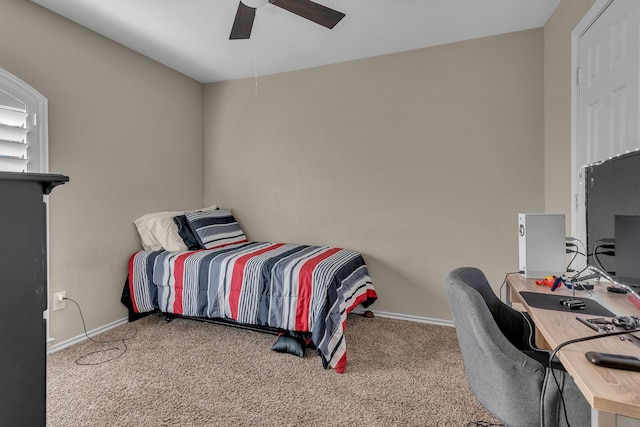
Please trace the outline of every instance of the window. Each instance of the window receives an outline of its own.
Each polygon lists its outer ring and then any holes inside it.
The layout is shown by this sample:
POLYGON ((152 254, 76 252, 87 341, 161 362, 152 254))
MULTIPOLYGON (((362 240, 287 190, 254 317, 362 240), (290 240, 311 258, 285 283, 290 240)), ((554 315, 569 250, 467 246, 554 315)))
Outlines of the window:
POLYGON ((0 68, 0 171, 21 172, 31 172, 48 173, 48 143, 47 120, 47 99, 29 85, 6 71, 0 68))

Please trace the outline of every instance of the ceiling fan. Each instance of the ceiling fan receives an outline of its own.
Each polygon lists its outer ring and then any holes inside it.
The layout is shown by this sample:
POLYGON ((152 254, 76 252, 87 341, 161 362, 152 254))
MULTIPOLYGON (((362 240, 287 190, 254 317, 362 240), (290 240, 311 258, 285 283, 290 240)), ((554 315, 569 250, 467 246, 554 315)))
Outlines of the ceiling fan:
POLYGON ((331 29, 345 16, 345 14, 329 8, 309 0, 240 0, 236 15, 229 38, 230 40, 241 39, 249 39, 257 8, 268 3, 272 4, 302 17, 325 27, 331 29))

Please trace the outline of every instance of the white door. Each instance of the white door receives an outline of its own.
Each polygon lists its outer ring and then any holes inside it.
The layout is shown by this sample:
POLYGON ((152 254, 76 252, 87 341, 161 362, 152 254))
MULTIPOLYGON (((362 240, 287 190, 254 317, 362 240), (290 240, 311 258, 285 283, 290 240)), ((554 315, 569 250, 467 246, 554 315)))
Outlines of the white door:
POLYGON ((584 199, 583 166, 639 148, 638 103, 639 94, 640 20, 640 0, 614 0, 607 3, 597 2, 594 7, 604 8, 601 13, 595 14, 595 19, 586 24, 581 22, 586 28, 578 37, 578 67, 575 76, 577 87, 577 134, 573 157, 575 212, 573 224, 577 227, 578 235, 584 243, 584 199))

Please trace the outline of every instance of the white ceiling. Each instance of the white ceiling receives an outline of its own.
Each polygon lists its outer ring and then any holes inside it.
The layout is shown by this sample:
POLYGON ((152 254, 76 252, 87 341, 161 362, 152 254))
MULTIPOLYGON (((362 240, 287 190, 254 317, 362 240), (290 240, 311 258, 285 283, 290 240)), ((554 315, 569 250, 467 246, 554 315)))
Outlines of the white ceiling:
POLYGON ((204 83, 260 76, 408 50, 543 26, 560 0, 314 0, 323 5, 344 13, 346 17, 330 30, 271 4, 258 8, 250 40, 228 40, 239 0, 30 0, 184 74, 204 83))

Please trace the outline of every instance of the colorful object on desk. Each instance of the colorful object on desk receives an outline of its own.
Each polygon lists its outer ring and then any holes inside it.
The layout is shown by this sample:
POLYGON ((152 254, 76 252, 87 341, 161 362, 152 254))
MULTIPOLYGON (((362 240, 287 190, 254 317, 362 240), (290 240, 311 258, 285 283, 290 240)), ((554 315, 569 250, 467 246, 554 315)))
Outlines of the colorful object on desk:
POLYGON ((563 278, 550 275, 545 277, 541 280, 537 280, 535 281, 536 285, 546 286, 550 287, 553 292, 558 287, 562 285, 562 279, 563 278))
POLYGON ((535 281, 535 284, 541 286, 545 286, 552 287, 555 281, 556 277, 554 276, 547 276, 543 278, 543 279, 535 281))
POLYGON ((562 277, 556 277, 556 278, 552 287, 551 286, 551 291, 554 291, 560 286, 564 283, 566 287, 566 283, 563 281, 562 277))

